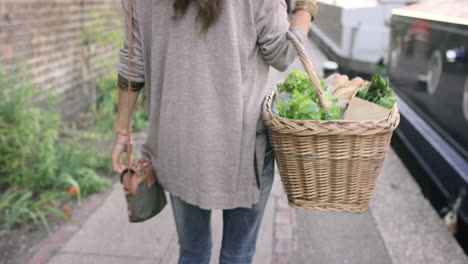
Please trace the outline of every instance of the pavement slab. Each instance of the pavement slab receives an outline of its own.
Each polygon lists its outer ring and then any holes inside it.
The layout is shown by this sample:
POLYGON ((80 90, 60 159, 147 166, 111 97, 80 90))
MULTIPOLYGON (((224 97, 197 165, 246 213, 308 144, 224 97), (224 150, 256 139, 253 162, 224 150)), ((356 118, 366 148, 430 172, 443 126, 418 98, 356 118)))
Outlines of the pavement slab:
POLYGON ((175 227, 169 206, 166 206, 160 214, 150 220, 140 223, 129 223, 126 211, 126 203, 123 190, 119 181, 113 184, 113 191, 101 207, 90 217, 81 230, 77 232, 73 238, 63 247, 62 252, 79 253, 84 255, 93 254, 116 256, 121 256, 159 259, 163 257, 167 246, 167 238, 172 236, 176 232, 175 227))
MULTIPOLYGON (((173 263, 177 263, 179 248, 170 202, 159 215, 147 221, 140 223, 129 223, 126 214, 124 195, 120 182, 113 184, 112 192, 96 211, 61 249, 57 255, 50 260, 49 264, 76 263, 130 263, 173 263)), ((272 238, 274 203, 268 200, 257 243, 257 250, 254 263, 271 263, 272 238)), ((222 210, 212 210, 213 250, 212 263, 218 263, 219 253, 222 236, 222 210)))
POLYGON ((130 263, 135 264, 150 264, 159 263, 159 260, 150 258, 119 256, 92 255, 88 255, 69 253, 64 253, 59 255, 49 262, 51 264, 85 264, 83 263, 90 264, 126 264, 130 263))
POLYGON ((462 264, 468 263, 468 259, 462 249, 447 229, 430 203, 424 196, 419 187, 395 152, 391 148, 384 162, 384 166, 378 180, 375 192, 370 205, 372 214, 375 220, 379 232, 384 240, 389 253, 394 263, 399 264, 409 263, 414 264, 439 263, 462 264))
POLYGON ((388 264, 392 263, 389 255, 375 225, 373 218, 368 211, 364 213, 359 214, 336 212, 327 212, 311 210, 295 209, 297 224, 296 230, 297 248, 297 254, 295 254, 291 263, 351 263, 370 264, 375 263, 384 264, 388 264))

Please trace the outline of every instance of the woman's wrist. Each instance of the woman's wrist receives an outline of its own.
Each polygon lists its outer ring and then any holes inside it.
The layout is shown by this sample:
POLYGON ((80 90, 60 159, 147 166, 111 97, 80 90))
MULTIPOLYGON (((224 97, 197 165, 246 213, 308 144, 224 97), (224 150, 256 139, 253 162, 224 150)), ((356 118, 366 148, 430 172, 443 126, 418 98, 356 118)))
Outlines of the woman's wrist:
POLYGON ((302 10, 297 10, 295 13, 293 18, 290 24, 291 27, 297 27, 301 29, 304 33, 306 35, 307 35, 310 25, 311 18, 310 14, 306 11, 302 10))
POLYGON ((113 128, 115 135, 114 143, 122 145, 126 145, 132 141, 132 137, 131 133, 127 133, 126 131, 123 131, 115 127, 113 128))
POLYGON ((296 12, 301 12, 305 11, 306 12, 310 15, 310 20, 308 21, 312 22, 315 18, 318 12, 318 8, 317 4, 313 1, 309 0, 297 0, 295 4, 295 8, 293 9, 292 14, 296 15, 296 12))
POLYGON ((309 12, 308 12, 305 10, 299 9, 294 11, 294 19, 299 20, 300 20, 304 23, 306 23, 310 25, 311 20, 312 22, 312 17, 309 12))
POLYGON ((116 124, 113 128, 113 131, 115 135, 115 142, 118 143, 123 144, 128 142, 131 141, 132 133, 133 130, 130 127, 130 131, 128 131, 128 127, 124 129, 119 127, 116 124))

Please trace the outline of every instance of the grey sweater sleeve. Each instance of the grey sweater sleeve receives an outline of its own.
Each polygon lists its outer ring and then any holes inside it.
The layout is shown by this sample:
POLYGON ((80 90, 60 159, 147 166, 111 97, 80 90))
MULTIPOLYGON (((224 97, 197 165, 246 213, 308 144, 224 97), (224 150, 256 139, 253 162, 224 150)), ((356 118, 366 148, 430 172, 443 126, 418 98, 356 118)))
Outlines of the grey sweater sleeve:
POLYGON ((266 63, 280 71, 285 71, 297 56, 296 50, 291 43, 286 37, 286 32, 291 31, 297 39, 304 43, 306 35, 300 27, 290 27, 287 12, 286 5, 284 0, 252 0, 254 4, 254 12, 257 35, 257 45, 259 45, 262 56, 266 63))
MULTIPOLYGON (((129 6, 129 0, 121 0, 124 13, 124 28, 125 33, 124 44, 120 51, 120 59, 119 63, 118 70, 119 77, 122 77, 127 80, 129 79, 132 81, 132 85, 139 85, 141 86, 144 81, 144 67, 142 45, 136 5, 138 4, 138 1, 133 0, 133 20, 132 18, 133 25, 132 48, 131 69, 131 73, 128 72, 128 61, 129 53, 128 47, 128 26, 129 20, 128 16, 129 6)), ((119 86, 121 83, 119 80, 119 86)))

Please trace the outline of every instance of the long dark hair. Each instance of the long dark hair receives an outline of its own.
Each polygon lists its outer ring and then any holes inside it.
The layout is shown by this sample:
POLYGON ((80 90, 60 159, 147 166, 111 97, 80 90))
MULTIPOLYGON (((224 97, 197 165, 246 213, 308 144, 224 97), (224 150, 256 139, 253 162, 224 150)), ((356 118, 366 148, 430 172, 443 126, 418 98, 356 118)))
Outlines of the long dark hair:
POLYGON ((174 13, 172 19, 176 20, 182 17, 185 13, 191 3, 194 2, 198 7, 198 13, 196 18, 197 22, 201 18, 201 31, 206 33, 211 25, 219 18, 222 12, 223 4, 223 0, 174 0, 173 5, 174 13))

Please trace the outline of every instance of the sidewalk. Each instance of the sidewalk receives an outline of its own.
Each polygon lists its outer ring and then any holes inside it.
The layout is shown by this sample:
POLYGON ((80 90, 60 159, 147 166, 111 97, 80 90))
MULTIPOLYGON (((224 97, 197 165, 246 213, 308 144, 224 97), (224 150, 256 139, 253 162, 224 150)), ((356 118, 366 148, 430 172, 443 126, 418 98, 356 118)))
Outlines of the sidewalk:
MULTIPOLYGON (((377 264, 460 263, 468 263, 468 259, 456 242, 443 225, 441 220, 421 193, 419 188, 394 152, 390 151, 387 157, 368 211, 362 214, 336 213, 297 209, 288 206, 278 173, 275 177, 274 184, 266 209, 257 244, 257 250, 254 263, 258 264, 283 263, 318 263, 322 264, 335 263, 377 264)), ((48 262, 41 262, 38 257, 32 259, 29 263, 70 264, 114 264, 127 263, 144 264, 157 263, 168 264, 177 263, 178 253, 177 237, 170 204, 166 206, 162 213, 149 221, 137 224, 130 224, 127 219, 124 196, 120 183, 116 182, 100 205, 71 237, 48 262)), ((217 263, 220 248, 222 223, 221 210, 213 210, 212 224, 214 245, 212 263, 217 263)), ((324 58, 309 41, 306 47, 319 68, 324 58)), ((284 73, 272 71, 271 79, 273 83, 285 76, 289 70, 284 73)), ((297 60, 293 66, 300 66, 297 60)))

